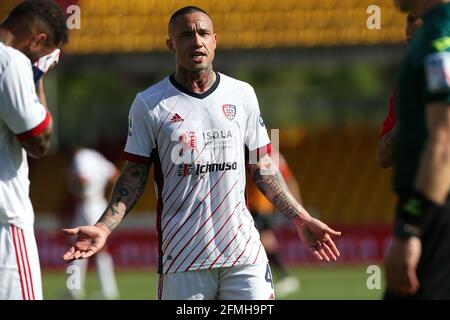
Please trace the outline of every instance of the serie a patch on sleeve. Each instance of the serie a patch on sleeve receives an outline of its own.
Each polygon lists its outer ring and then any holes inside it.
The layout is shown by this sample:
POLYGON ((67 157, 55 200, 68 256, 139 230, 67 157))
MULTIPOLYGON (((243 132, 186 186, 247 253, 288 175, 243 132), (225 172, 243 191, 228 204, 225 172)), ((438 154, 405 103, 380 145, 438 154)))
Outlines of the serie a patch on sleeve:
POLYGON ((425 59, 425 68, 427 80, 428 90, 432 93, 450 92, 450 52, 438 52, 428 55, 425 59))

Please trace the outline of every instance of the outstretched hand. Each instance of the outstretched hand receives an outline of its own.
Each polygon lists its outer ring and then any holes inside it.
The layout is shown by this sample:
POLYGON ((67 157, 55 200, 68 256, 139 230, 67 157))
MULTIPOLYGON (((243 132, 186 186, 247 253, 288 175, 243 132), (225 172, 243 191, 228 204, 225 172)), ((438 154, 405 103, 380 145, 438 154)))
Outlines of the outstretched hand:
POLYGON ((70 229, 63 229, 63 232, 67 235, 73 235, 77 236, 77 237, 74 243, 67 251, 63 256, 63 260, 70 262, 79 259, 83 259, 88 258, 100 251, 103 247, 105 243, 108 236, 108 232, 102 228, 96 225, 91 226, 81 226, 76 228, 70 229))
POLYGON ((328 262, 332 260, 336 261, 340 254, 331 236, 340 236, 342 232, 335 231, 319 220, 312 217, 303 221, 294 220, 294 221, 299 237, 311 251, 315 258, 316 258, 320 261, 324 261, 328 262))

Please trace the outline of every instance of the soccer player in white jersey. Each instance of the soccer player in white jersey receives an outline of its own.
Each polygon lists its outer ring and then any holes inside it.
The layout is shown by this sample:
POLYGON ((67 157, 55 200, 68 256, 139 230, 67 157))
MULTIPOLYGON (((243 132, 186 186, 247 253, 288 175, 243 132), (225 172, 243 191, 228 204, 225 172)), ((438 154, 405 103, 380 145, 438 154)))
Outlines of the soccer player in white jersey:
POLYGON ((180 9, 171 16, 167 46, 175 56, 176 70, 174 74, 137 95, 130 111, 128 140, 125 149, 127 161, 113 191, 108 208, 94 226, 84 226, 65 230, 65 233, 79 236, 63 257, 67 261, 89 257, 100 250, 110 233, 130 211, 143 192, 147 181, 150 165, 154 165, 158 196, 157 217, 159 256, 159 299, 274 299, 273 285, 266 255, 245 200, 245 171, 246 167, 261 191, 278 209, 292 219, 301 238, 320 261, 336 260, 339 253, 331 237, 340 234, 309 215, 290 193, 278 169, 270 157, 270 141, 261 117, 255 92, 250 85, 213 71, 212 64, 216 47, 216 37, 211 19, 208 14, 199 8, 190 6, 180 9))
POLYGON ((68 32, 65 22, 65 16, 55 2, 32 0, 18 5, 0 25, 0 299, 42 299, 41 276, 37 249, 33 230, 34 214, 29 197, 29 188, 27 155, 36 158, 42 157, 48 150, 50 137, 52 132, 51 117, 47 109, 42 78, 38 83, 36 89, 33 77, 32 63, 45 56, 68 41, 68 32))
MULTIPOLYGON (((72 160, 68 173, 69 191, 76 200, 74 220, 73 225, 79 225, 94 224, 98 219, 107 206, 107 201, 104 196, 106 188, 110 185, 114 184, 119 174, 118 168, 97 151, 92 149, 81 147, 74 147, 70 149, 70 153, 72 160)), ((119 293, 114 273, 113 261, 110 253, 105 250, 101 250, 94 258, 99 279, 102 291, 103 298, 110 299, 118 299, 119 293)), ((80 288, 72 288, 68 291, 74 299, 82 299, 85 295, 85 280, 88 264, 88 260, 77 260, 71 263, 79 267, 81 279, 81 284, 80 288)))

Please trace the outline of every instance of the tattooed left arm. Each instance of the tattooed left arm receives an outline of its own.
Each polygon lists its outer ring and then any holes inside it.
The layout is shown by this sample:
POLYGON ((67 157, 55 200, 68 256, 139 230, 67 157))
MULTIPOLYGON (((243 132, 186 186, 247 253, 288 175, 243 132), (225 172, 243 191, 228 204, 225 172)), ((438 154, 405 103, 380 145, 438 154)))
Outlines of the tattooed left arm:
POLYGON ((311 250, 314 256, 319 260, 324 261, 337 260, 340 254, 333 241, 330 235, 339 236, 341 233, 334 230, 321 221, 310 216, 304 207, 297 202, 289 190, 278 167, 269 155, 265 155, 255 164, 248 164, 247 168, 254 182, 258 188, 271 203, 286 216, 292 220, 296 228, 300 238, 311 250))
POLYGON ((286 216, 291 219, 302 221, 310 217, 307 211, 297 202, 295 198, 289 190, 287 185, 279 169, 270 156, 266 155, 255 164, 248 164, 247 168, 251 176, 253 181, 265 197, 278 209, 286 216))

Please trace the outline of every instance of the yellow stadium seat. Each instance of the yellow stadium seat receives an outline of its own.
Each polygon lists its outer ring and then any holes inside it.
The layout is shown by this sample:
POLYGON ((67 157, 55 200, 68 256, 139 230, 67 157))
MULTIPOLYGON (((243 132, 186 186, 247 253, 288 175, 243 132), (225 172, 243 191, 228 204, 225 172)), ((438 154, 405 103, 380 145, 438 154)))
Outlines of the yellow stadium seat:
POLYGON ((224 48, 309 47, 314 46, 395 44, 403 42, 404 15, 396 9, 391 1, 385 0, 378 3, 382 10, 382 30, 367 30, 366 25, 367 15, 366 8, 373 4, 372 0, 229 0, 127 0, 79 0, 82 10, 82 30, 72 31, 72 40, 67 51, 76 52, 80 50, 96 52, 85 48, 96 41, 89 41, 90 37, 113 37, 119 35, 123 37, 146 37, 150 34, 156 34, 151 46, 145 41, 130 40, 130 46, 118 46, 113 42, 104 42, 108 45, 112 43, 110 48, 101 48, 102 52, 115 52, 118 47, 128 52, 131 46, 137 51, 154 50, 165 50, 164 40, 167 33, 167 23, 170 16, 176 9, 189 4, 198 6, 209 12, 215 23, 215 29, 219 34, 219 47, 224 48))

